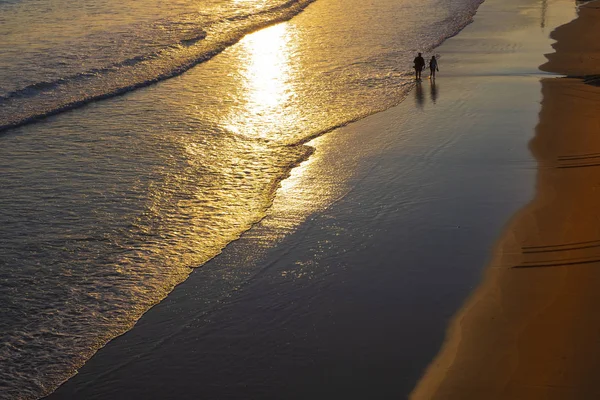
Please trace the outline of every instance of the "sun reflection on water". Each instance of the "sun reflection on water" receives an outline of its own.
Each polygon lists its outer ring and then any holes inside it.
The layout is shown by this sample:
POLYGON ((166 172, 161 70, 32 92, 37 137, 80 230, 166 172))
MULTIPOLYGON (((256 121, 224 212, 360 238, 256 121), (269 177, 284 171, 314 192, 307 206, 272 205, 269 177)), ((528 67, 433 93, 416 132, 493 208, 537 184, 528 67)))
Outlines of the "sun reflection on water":
POLYGON ((289 24, 282 23, 265 29, 246 36, 240 43, 240 53, 239 57, 241 65, 239 71, 241 78, 242 93, 240 97, 241 107, 234 107, 231 114, 227 119, 226 128, 240 135, 276 140, 297 117, 297 113, 290 105, 295 94, 291 81, 293 73, 291 62, 291 56, 293 52, 293 35, 290 31, 289 24))

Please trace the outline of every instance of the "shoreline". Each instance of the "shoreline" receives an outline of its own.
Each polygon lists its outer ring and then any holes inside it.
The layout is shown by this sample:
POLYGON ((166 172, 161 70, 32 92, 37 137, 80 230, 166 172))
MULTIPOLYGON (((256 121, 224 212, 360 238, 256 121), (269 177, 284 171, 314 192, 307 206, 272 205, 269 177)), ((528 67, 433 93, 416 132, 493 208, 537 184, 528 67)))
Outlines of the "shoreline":
MULTIPOLYGON (((473 24, 435 50, 444 51, 438 85, 420 84, 401 105, 315 139, 316 154, 284 181, 269 216, 174 290, 164 301, 146 313, 134 328, 105 347, 49 398, 118 398, 168 395, 240 398, 251 394, 266 398, 343 394, 351 397, 366 393, 375 384, 385 385, 377 393, 385 397, 407 394, 441 343, 447 322, 479 280, 490 248, 508 216, 529 199, 528 186, 532 180, 527 149, 514 150, 528 139, 520 131, 533 126, 537 79, 532 69, 510 58, 503 65, 493 58, 512 46, 505 37, 492 45, 477 36, 489 29, 483 21, 498 14, 491 4, 483 3, 473 24), (300 227, 287 230, 284 222, 295 212, 290 205, 306 206, 319 190, 328 190, 328 184, 338 193, 333 204, 309 211, 300 227), (237 286, 232 294, 217 293, 211 301, 205 291, 232 268, 246 268, 251 279, 237 286), (523 109, 515 116, 515 112, 505 109, 517 85, 523 109), (350 171, 345 182, 337 182, 336 168, 350 171), (466 177, 472 180, 463 193, 453 192, 466 177), (327 182, 311 192, 311 178, 327 182), (497 155, 497 147, 513 150, 512 154, 497 155), (355 367, 365 375, 352 383, 355 367), (425 321, 414 309, 428 314, 432 321, 425 321), (409 188, 419 195, 412 198, 403 193, 409 188), (472 169, 481 162, 491 171, 472 169), (354 351, 359 359, 347 359, 347 352, 354 351), (375 372, 364 371, 362 365, 371 365, 375 372), (491 130, 479 138, 484 126, 491 130), (439 255, 431 254, 431 247, 438 248, 439 255), (339 334, 357 331, 343 339, 339 334), (485 88, 496 91, 493 95, 485 94, 485 88)), ((502 32, 502 21, 497 22, 495 33, 502 32)), ((525 50, 511 51, 521 57, 525 50)))
MULTIPOLYGON (((76 372, 100 347, 129 328, 192 270, 188 266, 199 266, 264 215, 278 181, 297 157, 296 140, 350 118, 375 105, 379 110, 404 98, 413 85, 407 69, 413 55, 411 47, 430 45, 460 27, 479 0, 453 3, 433 13, 419 12, 431 8, 425 3, 414 4, 383 0, 375 8, 355 0, 351 2, 332 1, 309 19, 294 20, 252 34, 213 60, 176 79, 25 128, 3 138, 3 151, 9 167, 2 180, 32 201, 39 219, 7 192, 3 199, 9 216, 5 231, 7 254, 29 256, 20 268, 12 270, 16 278, 27 282, 34 274, 39 283, 31 287, 40 296, 37 305, 17 300, 27 295, 8 296, 17 306, 8 308, 7 370, 3 380, 9 385, 7 396, 43 396, 76 372), (50 245, 44 253, 37 253, 12 232, 24 233, 37 244, 50 245), (79 216, 67 230, 60 229, 67 219, 53 218, 53 210, 79 216), (13 214, 32 224, 23 231, 9 223, 13 214), (396 16, 406 14, 414 20, 398 26, 396 16), (30 332, 38 334, 33 342, 21 343, 30 332), (53 194, 53 203, 45 202, 47 189, 53 194), (36 309, 53 310, 50 319, 36 309), (422 30, 434 35, 423 42, 422 30), (349 7, 362 12, 344 15, 349 7), (371 29, 370 21, 377 21, 378 30, 371 29), (36 267, 41 259, 49 268, 36 267), (49 237, 46 227, 56 231, 49 237), (67 246, 54 246, 55 240, 67 246), (395 49, 390 58, 387 48, 395 49), (72 238, 71 230, 81 233, 72 238), (345 62, 352 59, 366 62, 345 62)), ((253 266, 250 273, 235 263, 203 293, 205 302, 216 302, 247 282, 260 266, 253 266)), ((344 174, 353 168, 340 168, 333 185, 317 176, 316 184, 330 187, 349 178, 344 174)), ((313 204, 304 203, 302 213, 310 214, 313 204)), ((347 149, 354 154, 362 145, 347 149)))
MULTIPOLYGON (((444 346, 413 393, 412 399, 568 399, 597 397, 600 393, 595 384, 595 373, 600 365, 596 335, 600 328, 596 311, 600 301, 594 286, 600 279, 597 267, 598 226, 596 185, 600 178, 593 156, 600 146, 595 136, 600 120, 597 114, 600 104, 600 88, 588 84, 582 79, 556 77, 542 79, 542 106, 535 136, 530 143, 530 148, 538 163, 535 198, 511 219, 497 245, 483 282, 455 318, 444 346)), ((553 46, 556 50, 540 68, 553 73, 575 76, 597 75, 600 71, 594 63, 597 56, 597 38, 599 24, 598 1, 581 6, 578 18, 554 31, 551 36, 558 41, 553 46)))

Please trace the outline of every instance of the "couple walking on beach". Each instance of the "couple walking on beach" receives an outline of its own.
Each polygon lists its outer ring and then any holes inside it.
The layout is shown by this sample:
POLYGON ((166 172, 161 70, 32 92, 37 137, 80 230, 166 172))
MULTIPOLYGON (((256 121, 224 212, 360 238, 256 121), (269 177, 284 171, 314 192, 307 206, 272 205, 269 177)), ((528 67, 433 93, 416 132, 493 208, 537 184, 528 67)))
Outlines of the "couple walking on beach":
MULTIPOLYGON (((416 80, 419 81, 421 80, 421 73, 425 68, 426 63, 420 52, 418 55, 414 60, 414 65, 416 80)), ((435 75, 436 71, 439 71, 437 60, 435 56, 432 56, 429 62, 430 74, 430 79, 435 79, 435 75)))

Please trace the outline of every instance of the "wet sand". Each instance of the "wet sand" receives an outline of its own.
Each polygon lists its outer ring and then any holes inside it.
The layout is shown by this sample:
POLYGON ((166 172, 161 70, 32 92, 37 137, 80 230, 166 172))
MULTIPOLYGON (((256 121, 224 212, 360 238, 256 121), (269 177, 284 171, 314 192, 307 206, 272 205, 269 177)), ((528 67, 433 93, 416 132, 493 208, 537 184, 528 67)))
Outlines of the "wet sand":
MULTIPOLYGON (((454 320, 443 349, 434 361, 412 395, 413 399, 585 399, 600 397, 597 379, 600 363, 600 293, 597 288, 600 283, 600 215, 598 210, 600 174, 600 88, 586 83, 581 79, 561 78, 542 79, 542 104, 535 136, 530 143, 530 148, 538 163, 535 198, 512 218, 497 245, 483 283, 454 320)), ((578 19, 557 29, 551 36, 558 41, 553 47, 557 50, 541 68, 547 71, 578 76, 599 74, 597 36, 600 32, 599 2, 582 5, 578 19)))
MULTIPOLYGON (((130 332, 112 341, 49 398, 121 399, 206 398, 213 399, 406 398, 442 345, 449 322, 488 269, 487 278, 501 269, 494 268, 499 253, 512 265, 519 261, 517 247, 564 243, 533 240, 521 245, 512 232, 496 243, 508 219, 534 197, 536 162, 526 145, 534 135, 541 98, 539 65, 544 62, 543 54, 551 51, 548 30, 572 19, 574 10, 571 1, 538 1, 488 0, 480 9, 474 23, 434 51, 441 55, 438 82, 424 81, 398 106, 311 141, 316 153, 284 182, 267 217, 212 261, 196 271, 166 299, 147 313, 130 332)), ((429 399, 451 377, 446 372, 464 341, 452 334, 414 395, 429 399)), ((540 303, 529 293, 509 297, 519 311, 523 304, 548 304, 542 295, 562 283, 550 275, 547 286, 539 286, 540 303)), ((493 327, 476 321, 469 328, 489 353, 497 348, 493 327)), ((504 269, 506 275, 525 277, 543 269, 565 275, 566 270, 546 268, 504 269)), ((327 6, 327 2, 316 2, 305 14, 327 6)), ((496 292, 479 289, 474 298, 485 292, 497 299, 496 292)), ((484 376, 459 370, 457 376, 484 376)), ((505 232, 524 214, 520 211, 505 232)), ((471 316, 489 314, 468 311, 471 316)), ((563 151, 560 156, 580 154, 563 151)), ((493 300, 475 303, 495 304, 493 300)))

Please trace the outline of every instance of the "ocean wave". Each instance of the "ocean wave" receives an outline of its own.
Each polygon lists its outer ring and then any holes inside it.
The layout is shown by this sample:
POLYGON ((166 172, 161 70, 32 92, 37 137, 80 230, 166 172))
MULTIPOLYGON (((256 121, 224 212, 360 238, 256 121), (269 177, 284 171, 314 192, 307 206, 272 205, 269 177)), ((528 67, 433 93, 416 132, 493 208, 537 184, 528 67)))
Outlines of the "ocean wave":
POLYGON ((184 37, 151 53, 133 56, 100 68, 95 68, 63 77, 33 83, 0 96, 0 132, 28 124, 94 102, 123 94, 181 74, 198 64, 206 61, 233 45, 248 33, 291 18, 300 12, 315 0, 290 0, 290 1, 251 13, 244 12, 228 16, 208 23, 203 27, 199 27, 194 35, 184 37))

